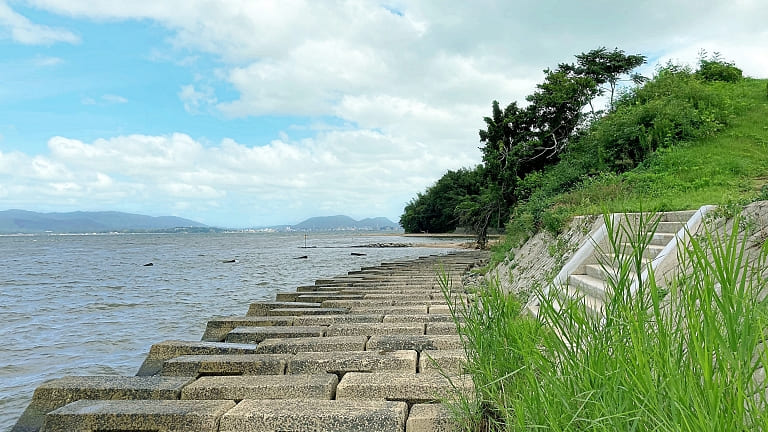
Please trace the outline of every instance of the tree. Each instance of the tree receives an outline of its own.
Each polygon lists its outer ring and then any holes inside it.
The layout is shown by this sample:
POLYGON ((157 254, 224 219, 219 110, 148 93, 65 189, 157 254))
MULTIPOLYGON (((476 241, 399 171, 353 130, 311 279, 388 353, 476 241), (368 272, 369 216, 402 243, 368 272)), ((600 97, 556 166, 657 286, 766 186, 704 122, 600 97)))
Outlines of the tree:
MULTIPOLYGON (((622 75, 626 75, 634 69, 645 63, 646 57, 638 54, 630 55, 625 54, 623 50, 616 48, 610 52, 604 47, 574 56, 577 58, 576 74, 593 79, 600 90, 598 95, 604 94, 606 90, 610 90, 610 105, 613 106, 616 89, 622 75), (608 85, 608 89, 602 87, 606 84, 608 85)), ((639 75, 635 74, 630 77, 631 80, 637 83, 643 82, 647 79, 639 75)))

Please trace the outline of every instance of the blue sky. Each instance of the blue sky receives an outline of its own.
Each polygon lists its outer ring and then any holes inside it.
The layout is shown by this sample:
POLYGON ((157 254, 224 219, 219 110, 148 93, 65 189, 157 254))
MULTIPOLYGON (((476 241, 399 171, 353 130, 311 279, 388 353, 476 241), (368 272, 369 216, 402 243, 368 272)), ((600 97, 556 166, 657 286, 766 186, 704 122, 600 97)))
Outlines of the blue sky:
POLYGON ((600 0, 580 2, 440 1, 411 2, 393 1, 167 1, 0 0, 0 209, 18 208, 40 211, 113 210, 186 217, 217 226, 242 227, 296 222, 315 215, 346 214, 357 218, 383 216, 397 220, 406 202, 448 170, 479 163, 477 132, 494 99, 504 103, 523 99, 542 78, 541 70, 572 59, 574 54, 605 45, 650 57, 644 73, 651 74, 656 63, 671 60, 694 64, 698 50, 719 51, 751 76, 768 77, 768 7, 764 1, 649 1, 617 4, 600 0))

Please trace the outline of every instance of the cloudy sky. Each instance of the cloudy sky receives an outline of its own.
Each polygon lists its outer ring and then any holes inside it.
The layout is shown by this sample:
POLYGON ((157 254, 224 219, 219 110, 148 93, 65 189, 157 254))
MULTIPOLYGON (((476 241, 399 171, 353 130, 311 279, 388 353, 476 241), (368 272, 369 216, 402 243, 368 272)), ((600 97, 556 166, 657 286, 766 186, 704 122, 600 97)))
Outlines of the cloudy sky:
POLYGON ((602 46, 646 55, 650 61, 643 71, 651 75, 657 62, 670 60, 694 64, 699 50, 718 51, 753 77, 768 77, 768 0, 602 0, 478 1, 170 0, 0 0, 0 210, 15 208, 39 211, 111 210, 186 217, 216 226, 243 227, 298 222, 310 216, 344 214, 359 218, 385 215, 396 221, 407 202, 448 170, 475 165, 480 160, 478 132, 494 98, 504 104, 524 98, 543 77, 542 69, 573 60, 572 55, 602 46))

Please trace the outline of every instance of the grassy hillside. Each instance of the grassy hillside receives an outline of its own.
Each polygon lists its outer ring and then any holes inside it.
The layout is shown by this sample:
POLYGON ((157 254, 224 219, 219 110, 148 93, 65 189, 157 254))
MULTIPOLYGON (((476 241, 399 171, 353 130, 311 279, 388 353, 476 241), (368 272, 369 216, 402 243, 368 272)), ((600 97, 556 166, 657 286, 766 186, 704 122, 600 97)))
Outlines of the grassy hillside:
POLYGON ((681 143, 672 147, 659 149, 639 167, 623 174, 602 176, 573 191, 558 196, 554 201, 556 206, 566 209, 569 214, 590 214, 599 213, 606 209, 611 212, 624 211, 654 210, 665 211, 697 208, 706 204, 724 205, 754 201, 759 198, 768 200, 768 113, 767 80, 748 79, 736 84, 722 86, 719 91, 725 93, 739 105, 726 127, 712 136, 681 143))
MULTIPOLYGON (((508 226, 506 240, 494 247, 496 260, 501 260, 510 249, 539 229, 545 229, 557 233, 574 215, 630 211, 666 211, 692 209, 708 204, 720 205, 726 209, 757 200, 768 199, 768 80, 747 78, 734 83, 716 82, 705 83, 695 82, 690 104, 697 107, 695 114, 699 120, 690 131, 682 133, 686 126, 670 126, 677 137, 657 139, 657 147, 646 154, 634 168, 624 171, 614 168, 620 161, 616 154, 604 151, 605 142, 621 141, 621 131, 637 127, 629 110, 639 110, 640 104, 630 105, 624 113, 620 110, 603 118, 561 162, 527 179, 532 191, 528 200, 518 205, 508 226), (707 100, 711 106, 705 108, 700 100, 707 100)), ((662 104, 645 103, 652 110, 672 118, 684 125, 685 110, 679 115, 667 108, 678 100, 681 87, 678 82, 662 104)), ((657 117, 650 123, 664 123, 657 117)))

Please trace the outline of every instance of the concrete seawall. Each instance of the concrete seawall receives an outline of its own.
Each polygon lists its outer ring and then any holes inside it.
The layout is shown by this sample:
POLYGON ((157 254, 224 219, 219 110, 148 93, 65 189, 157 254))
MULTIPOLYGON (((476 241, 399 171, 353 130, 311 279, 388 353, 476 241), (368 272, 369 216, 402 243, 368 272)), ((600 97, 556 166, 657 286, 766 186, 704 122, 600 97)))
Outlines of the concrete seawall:
POLYGON ((462 374, 464 350, 435 275, 440 268, 452 278, 456 301, 467 301, 461 285, 462 274, 487 260, 487 252, 465 251, 447 255, 424 257, 417 260, 386 263, 330 279, 317 280, 314 285, 298 287, 294 292, 278 293, 274 301, 251 303, 244 315, 211 318, 201 341, 163 341, 153 345, 136 376, 96 376, 66 377, 44 383, 36 389, 32 401, 11 431, 222 431, 389 431, 412 432, 447 431, 456 429, 446 408, 438 403, 441 398, 457 391, 472 395, 471 378, 462 374))

